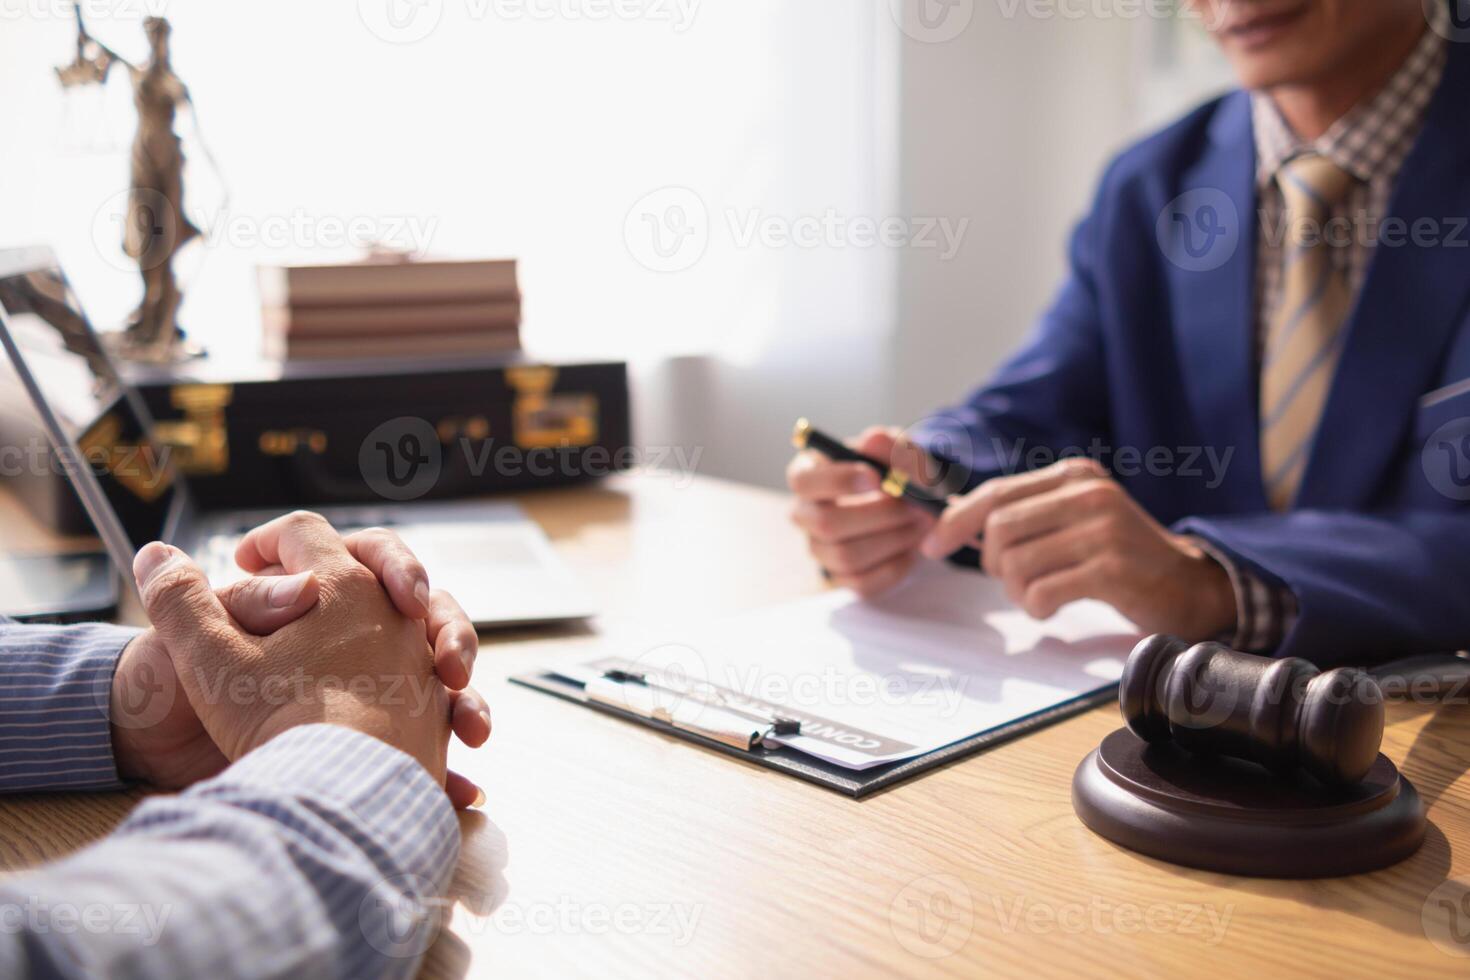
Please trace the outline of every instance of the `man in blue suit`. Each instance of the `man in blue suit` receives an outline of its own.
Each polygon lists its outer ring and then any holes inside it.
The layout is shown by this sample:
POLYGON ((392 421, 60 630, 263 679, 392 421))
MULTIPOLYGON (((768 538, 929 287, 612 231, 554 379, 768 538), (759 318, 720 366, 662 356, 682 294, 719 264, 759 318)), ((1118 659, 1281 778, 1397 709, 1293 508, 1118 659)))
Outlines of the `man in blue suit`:
POLYGON ((961 495, 938 522, 880 493, 870 470, 800 455, 787 474, 798 499, 794 516, 830 577, 869 595, 902 580, 916 562, 982 543, 984 566, 1029 613, 1043 618, 1075 598, 1107 600, 1143 628, 1332 664, 1470 646, 1470 162, 1470 28, 1459 0, 1196 0, 1196 12, 1226 53, 1242 86, 1122 153, 1104 173, 1095 202, 1071 238, 1068 279, 1023 348, 965 402, 909 430, 870 429, 855 444, 961 495))

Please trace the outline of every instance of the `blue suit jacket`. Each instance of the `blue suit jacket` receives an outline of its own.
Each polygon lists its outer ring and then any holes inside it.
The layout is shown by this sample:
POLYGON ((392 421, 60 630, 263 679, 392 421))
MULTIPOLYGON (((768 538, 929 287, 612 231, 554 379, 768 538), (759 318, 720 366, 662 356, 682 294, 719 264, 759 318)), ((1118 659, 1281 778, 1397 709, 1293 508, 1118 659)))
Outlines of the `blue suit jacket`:
POLYGON ((1470 377, 1470 129, 1462 98, 1470 89, 1470 45, 1453 44, 1421 136, 1402 170, 1389 210, 1411 230, 1418 219, 1433 219, 1433 232, 1378 245, 1348 325, 1345 345, 1296 503, 1286 514, 1269 510, 1260 469, 1254 327, 1257 202, 1250 102, 1243 91, 1227 95, 1121 154, 1107 170, 1092 208, 1070 241, 1070 275, 1022 349, 962 405, 946 410, 918 427, 919 441, 969 469, 969 487, 997 474, 1045 461, 1047 455, 1099 441, 1106 447, 1162 451, 1155 464, 1115 466, 1115 475, 1144 507, 1165 524, 1202 537, 1268 582, 1285 583, 1300 600, 1300 617, 1279 652, 1327 664, 1374 661, 1411 653, 1470 648, 1470 391, 1423 397, 1470 377), (1206 455, 1188 459, 1196 449, 1227 460, 1223 480, 1213 479, 1206 455))

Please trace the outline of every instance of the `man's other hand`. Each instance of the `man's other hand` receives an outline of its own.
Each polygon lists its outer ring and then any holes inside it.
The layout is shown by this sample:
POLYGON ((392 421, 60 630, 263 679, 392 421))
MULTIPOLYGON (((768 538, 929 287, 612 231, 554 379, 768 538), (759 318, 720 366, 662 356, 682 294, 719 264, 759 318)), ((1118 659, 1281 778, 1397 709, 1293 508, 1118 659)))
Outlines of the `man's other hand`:
POLYGON ((1166 632, 1197 642, 1233 629, 1236 617, 1234 590, 1225 569, 1188 537, 1172 533, 1148 515, 1096 461, 1075 457, 1032 472, 993 478, 963 497, 955 498, 923 542, 922 553, 937 559, 967 544, 982 547, 984 570, 1004 584, 1008 597, 1035 618, 1047 619, 1066 603, 1087 597, 1108 602, 1146 632, 1166 632))

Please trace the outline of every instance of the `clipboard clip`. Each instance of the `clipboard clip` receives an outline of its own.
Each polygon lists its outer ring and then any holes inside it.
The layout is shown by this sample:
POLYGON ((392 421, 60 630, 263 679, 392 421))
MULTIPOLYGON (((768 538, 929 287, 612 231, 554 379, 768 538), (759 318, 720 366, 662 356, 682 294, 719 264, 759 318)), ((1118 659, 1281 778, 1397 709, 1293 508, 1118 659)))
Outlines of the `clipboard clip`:
MULTIPOLYGON (((697 690, 673 686, 649 679, 648 674, 617 668, 602 671, 602 680, 614 683, 663 691, 683 701, 691 702, 696 710, 688 711, 655 706, 644 710, 634 703, 648 700, 630 698, 614 705, 749 751, 762 744, 769 738, 801 734, 801 720, 777 714, 754 704, 742 704, 736 707, 716 702, 697 690), (751 732, 749 722, 756 722, 765 727, 751 732)), ((611 700, 589 689, 588 693, 595 699, 609 704, 611 700)))

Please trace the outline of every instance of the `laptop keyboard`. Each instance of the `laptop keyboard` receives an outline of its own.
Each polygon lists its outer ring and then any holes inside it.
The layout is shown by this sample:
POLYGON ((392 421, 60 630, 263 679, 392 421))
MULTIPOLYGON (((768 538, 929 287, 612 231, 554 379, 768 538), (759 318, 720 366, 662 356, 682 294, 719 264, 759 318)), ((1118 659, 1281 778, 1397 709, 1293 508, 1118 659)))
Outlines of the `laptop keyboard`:
POLYGON ((227 585, 246 576, 245 572, 236 565, 234 557, 236 548, 243 534, 229 534, 223 533, 213 535, 207 538, 195 558, 211 583, 217 588, 227 585))

